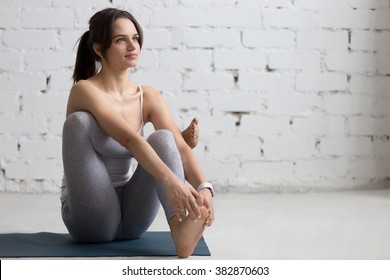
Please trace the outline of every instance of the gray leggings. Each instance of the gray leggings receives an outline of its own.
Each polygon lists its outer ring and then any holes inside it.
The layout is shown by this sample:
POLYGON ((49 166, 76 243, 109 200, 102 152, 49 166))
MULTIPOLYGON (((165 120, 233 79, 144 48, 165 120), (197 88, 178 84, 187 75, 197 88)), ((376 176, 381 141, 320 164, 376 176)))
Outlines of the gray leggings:
MULTIPOLYGON (((63 159, 64 171, 67 184, 67 196, 62 204, 62 218, 73 240, 77 242, 105 242, 114 240, 139 238, 149 227, 157 215, 160 203, 162 204, 167 220, 175 214, 167 197, 165 187, 139 165, 131 178, 125 185, 114 188, 102 159, 99 149, 102 143, 112 145, 120 145, 105 133, 91 114, 84 112, 77 112, 72 114, 66 119, 63 130, 63 159)), ((167 130, 160 130, 151 134, 147 140, 162 160, 180 179, 184 181, 184 172, 182 162, 172 133, 167 130)))

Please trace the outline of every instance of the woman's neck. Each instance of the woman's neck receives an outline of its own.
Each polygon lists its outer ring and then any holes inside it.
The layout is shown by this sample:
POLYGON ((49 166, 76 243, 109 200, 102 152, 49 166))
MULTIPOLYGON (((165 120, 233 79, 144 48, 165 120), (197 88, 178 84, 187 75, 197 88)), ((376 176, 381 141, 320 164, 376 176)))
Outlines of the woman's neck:
POLYGON ((127 69, 126 71, 116 72, 111 71, 102 69, 95 77, 95 78, 99 83, 105 92, 110 93, 121 94, 128 93, 131 88, 131 84, 129 80, 129 75, 127 69))

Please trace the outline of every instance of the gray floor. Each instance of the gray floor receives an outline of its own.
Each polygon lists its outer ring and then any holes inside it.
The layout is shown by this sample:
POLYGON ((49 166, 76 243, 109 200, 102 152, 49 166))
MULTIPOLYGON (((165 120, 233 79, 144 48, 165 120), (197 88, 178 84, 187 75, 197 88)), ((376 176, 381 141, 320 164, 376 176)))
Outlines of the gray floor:
MULTIPOLYGON (((390 189, 383 190, 337 192, 329 193, 283 194, 218 194, 215 199, 216 219, 214 225, 205 232, 204 236, 212 254, 212 257, 192 257, 192 259, 259 259, 278 260, 301 259, 318 260, 330 259, 334 260, 353 259, 390 259, 390 189)), ((61 232, 66 232, 60 217, 58 196, 53 194, 39 195, 0 194, 0 233, 13 232, 38 232, 42 231, 61 232)), ((168 230, 166 223, 160 210, 160 214, 150 230, 168 230)))

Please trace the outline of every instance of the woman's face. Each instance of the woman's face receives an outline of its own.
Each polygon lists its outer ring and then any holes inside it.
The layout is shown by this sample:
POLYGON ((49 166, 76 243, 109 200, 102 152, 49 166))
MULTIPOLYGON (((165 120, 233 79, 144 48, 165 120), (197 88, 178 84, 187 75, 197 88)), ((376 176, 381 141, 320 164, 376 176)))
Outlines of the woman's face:
POLYGON ((112 40, 111 44, 106 53, 105 57, 111 67, 120 69, 123 68, 136 67, 140 53, 139 35, 135 26, 132 21, 126 18, 119 18, 114 22, 113 27, 112 36, 112 40))

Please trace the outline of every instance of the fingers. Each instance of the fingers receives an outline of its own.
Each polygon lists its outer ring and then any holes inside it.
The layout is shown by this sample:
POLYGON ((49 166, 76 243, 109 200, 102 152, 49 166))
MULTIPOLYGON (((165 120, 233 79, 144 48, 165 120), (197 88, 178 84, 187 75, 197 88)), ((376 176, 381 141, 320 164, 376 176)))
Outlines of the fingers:
POLYGON ((189 206, 188 211, 191 213, 189 214, 193 214, 195 218, 195 221, 197 218, 201 218, 201 213, 198 205, 195 198, 191 198, 189 202, 189 206))
POLYGON ((176 216, 180 222, 187 216, 191 216, 195 222, 198 218, 201 218, 201 212, 198 205, 197 200, 193 195, 189 195, 182 199, 182 203, 181 203, 177 206, 175 211, 176 215, 176 216))

